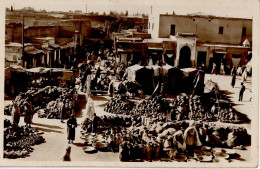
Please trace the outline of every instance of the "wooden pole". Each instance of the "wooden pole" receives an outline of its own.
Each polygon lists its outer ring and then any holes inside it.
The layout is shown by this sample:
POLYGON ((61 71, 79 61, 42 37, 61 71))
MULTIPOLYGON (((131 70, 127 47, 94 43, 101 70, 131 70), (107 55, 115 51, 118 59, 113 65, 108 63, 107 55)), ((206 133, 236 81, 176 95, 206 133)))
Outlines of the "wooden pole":
POLYGON ((23 68, 25 65, 25 61, 24 48, 24 15, 22 15, 22 56, 23 60, 22 58, 23 62, 23 68))

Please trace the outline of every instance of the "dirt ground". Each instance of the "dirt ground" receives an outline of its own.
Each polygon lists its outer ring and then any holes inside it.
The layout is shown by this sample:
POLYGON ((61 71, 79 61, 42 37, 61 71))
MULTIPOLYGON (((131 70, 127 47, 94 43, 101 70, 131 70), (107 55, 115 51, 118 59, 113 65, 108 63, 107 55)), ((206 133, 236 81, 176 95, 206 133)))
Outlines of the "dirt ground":
MULTIPOLYGON (((54 119, 38 118, 36 113, 34 116, 32 127, 44 132, 43 136, 47 142, 34 146, 34 150, 29 157, 17 159, 15 160, 28 161, 61 161, 65 153, 66 148, 70 145, 71 147, 71 161, 108 161, 119 162, 119 153, 107 152, 100 152, 93 154, 87 154, 83 152, 84 141, 80 138, 81 134, 80 133, 81 129, 80 125, 86 117, 86 110, 83 102, 83 110, 76 116, 77 120, 78 126, 76 130, 76 139, 74 142, 75 144, 68 144, 67 137, 67 130, 66 123, 61 123, 59 119, 54 119)), ((251 87, 252 89, 252 82, 250 76, 245 84, 246 88, 242 102, 238 102, 238 96, 240 88, 241 77, 238 76, 237 79, 236 84, 234 88, 231 87, 231 76, 214 75, 206 74, 205 78, 205 82, 210 79, 218 83, 220 90, 224 91, 230 98, 230 99, 234 104, 234 108, 239 111, 247 115, 249 119, 251 119, 252 111, 252 102, 249 100, 252 96, 251 87)), ((95 107, 95 111, 98 116, 109 114, 103 110, 105 105, 111 99, 107 96, 95 96, 94 99, 95 107)), ((234 151, 242 156, 240 157, 246 161, 250 160, 250 147, 247 147, 247 150, 226 150, 229 151, 234 151)), ((249 134, 251 134, 251 124, 240 124, 247 129, 249 134)), ((20 125, 24 125, 22 117, 20 125)), ((6 118, 10 119, 10 116, 6 116, 6 118)), ((225 124, 228 125, 236 125, 234 124, 225 124)), ((9 100, 5 102, 8 104, 9 100)))

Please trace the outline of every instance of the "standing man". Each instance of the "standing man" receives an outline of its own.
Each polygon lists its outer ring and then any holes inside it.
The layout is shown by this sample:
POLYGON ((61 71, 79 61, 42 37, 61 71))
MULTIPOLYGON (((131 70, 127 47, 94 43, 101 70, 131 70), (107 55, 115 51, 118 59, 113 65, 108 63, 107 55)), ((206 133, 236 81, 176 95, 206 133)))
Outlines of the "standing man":
POLYGON ((75 140, 75 129, 77 126, 77 121, 75 117, 74 118, 74 114, 71 114, 70 118, 67 122, 67 129, 68 137, 69 143, 68 141, 69 145, 71 142, 73 145, 73 140, 75 140))
POLYGON ((92 121, 93 124, 92 123, 93 126, 93 127, 92 130, 93 128, 92 132, 97 132, 98 126, 99 117, 95 114, 97 113, 94 113, 93 123, 92 121))
POLYGON ((220 69, 220 73, 221 75, 225 75, 225 68, 223 63, 221 63, 220 69))
POLYGON ((18 126, 20 120, 21 112, 20 114, 20 109, 17 102, 15 101, 11 101, 13 102, 12 111, 11 109, 12 120, 14 124, 18 126))
POLYGON ((91 120, 95 119, 94 118, 94 102, 92 98, 90 97, 92 96, 88 97, 86 108, 87 112, 87 118, 89 118, 91 120))
POLYGON ((243 82, 241 82, 241 86, 239 94, 239 100, 237 101, 242 101, 243 97, 243 94, 245 90, 245 87, 243 82))
POLYGON ((247 78, 247 69, 245 69, 242 75, 242 79, 244 83, 245 82, 247 78))
POLYGON ((185 130, 184 135, 184 140, 186 144, 186 149, 189 157, 194 157, 194 150, 195 148, 200 146, 202 145, 200 141, 198 132, 196 128, 195 127, 195 122, 193 121, 191 121, 188 128, 185 130))
POLYGON ((232 76, 232 80, 231 84, 233 88, 234 88, 236 80, 236 77, 237 73, 235 67, 233 66, 231 74, 232 76))
POLYGON ((113 97, 114 93, 114 89, 115 91, 114 86, 114 80, 111 80, 110 84, 109 82, 108 92, 110 97, 113 97))
POLYGON ((216 65, 217 64, 213 63, 213 67, 211 73, 212 74, 217 74, 216 65))
POLYGON ((165 97, 165 92, 164 83, 161 83, 160 94, 164 99, 165 97))
POLYGON ((26 98, 24 105, 24 121, 26 125, 26 127, 31 127, 33 115, 33 108, 32 103, 29 98, 26 98))

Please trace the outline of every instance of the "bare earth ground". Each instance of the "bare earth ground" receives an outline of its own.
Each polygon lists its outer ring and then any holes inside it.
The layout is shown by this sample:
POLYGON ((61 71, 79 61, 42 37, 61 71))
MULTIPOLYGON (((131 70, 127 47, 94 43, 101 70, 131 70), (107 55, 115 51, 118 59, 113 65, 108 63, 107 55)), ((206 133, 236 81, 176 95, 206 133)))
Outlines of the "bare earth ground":
MULTIPOLYGON (((82 114, 77 115, 78 128, 76 130, 76 140, 74 141, 74 145, 68 144, 67 137, 67 130, 66 123, 62 123, 57 119, 52 119, 38 118, 37 115, 34 115, 33 122, 35 124, 31 125, 39 130, 44 132, 43 136, 47 142, 34 146, 34 150, 29 157, 17 159, 15 160, 28 161, 61 161, 67 147, 69 145, 71 146, 71 161, 108 161, 119 162, 119 153, 107 152, 100 152, 93 154, 87 154, 83 152, 84 141, 79 137, 81 136, 80 131, 81 130, 80 125, 84 120, 86 116, 86 111, 84 108, 81 113, 82 114)), ((205 78, 205 82, 210 79, 218 83, 220 90, 224 90, 226 94, 230 97, 231 101, 235 104, 234 108, 239 111, 247 115, 250 120, 252 112, 251 108, 253 104, 249 101, 252 95, 251 89, 252 87, 251 77, 250 76, 245 84, 246 88, 244 95, 243 102, 238 102, 238 94, 240 89, 241 77, 239 76, 237 77, 236 84, 234 88, 231 87, 231 76, 212 75, 206 74, 205 78)), ((105 105, 109 100, 109 96, 98 96, 94 98, 95 106, 95 111, 97 114, 99 116, 107 114, 103 109, 105 105)), ((227 150, 230 151, 234 151, 241 155, 241 157, 247 161, 250 159, 250 147, 247 147, 247 150, 227 150)), ((251 124, 243 124, 241 125, 247 128, 249 134, 251 134, 251 124)), ((20 125, 24 125, 22 117, 20 125)), ((6 116, 6 118, 10 119, 10 116, 6 116)), ((228 125, 234 125, 232 124, 225 124, 228 125)))

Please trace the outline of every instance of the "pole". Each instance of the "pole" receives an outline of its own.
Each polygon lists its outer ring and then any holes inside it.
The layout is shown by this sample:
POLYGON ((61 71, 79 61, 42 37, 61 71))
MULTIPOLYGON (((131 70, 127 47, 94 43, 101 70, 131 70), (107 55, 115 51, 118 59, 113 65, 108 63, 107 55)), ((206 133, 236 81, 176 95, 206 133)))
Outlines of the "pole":
POLYGON ((218 107, 220 107, 219 100, 217 96, 217 91, 216 88, 214 92, 218 103, 218 107))
POLYGON ((25 65, 25 61, 24 48, 24 15, 22 15, 22 56, 23 60, 22 58, 23 62, 22 66, 24 67, 25 65))
POLYGON ((197 35, 197 27, 198 21, 196 21, 196 37, 197 35))

